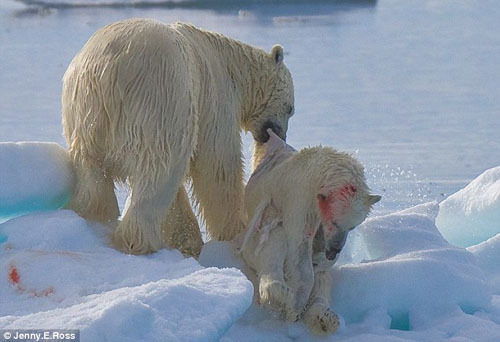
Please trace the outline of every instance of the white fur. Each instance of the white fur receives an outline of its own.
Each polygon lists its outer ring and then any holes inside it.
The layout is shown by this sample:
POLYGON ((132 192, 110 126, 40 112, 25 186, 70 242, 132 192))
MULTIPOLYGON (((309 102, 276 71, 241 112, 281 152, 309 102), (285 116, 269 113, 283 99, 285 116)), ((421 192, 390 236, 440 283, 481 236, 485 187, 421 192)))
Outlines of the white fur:
MULTIPOLYGON (((363 221, 369 213, 371 205, 381 198, 370 194, 365 181, 363 167, 351 156, 326 147, 314 147, 295 152, 286 146, 277 149, 270 146, 271 155, 261 156, 262 163, 254 172, 247 185, 245 193, 245 204, 250 220, 250 224, 243 238, 239 251, 244 261, 257 274, 256 285, 260 303, 268 305, 282 313, 287 320, 295 320, 301 317, 312 331, 317 334, 333 333, 338 328, 338 316, 329 309, 331 282, 330 268, 335 260, 327 260, 325 250, 332 243, 338 245, 337 240, 345 236, 349 230, 363 221), (344 209, 335 211, 335 229, 331 232, 324 232, 320 225, 327 227, 318 204, 319 196, 327 189, 334 192, 338 189, 342 189, 347 185, 352 185, 357 189, 351 198, 338 197, 334 204, 344 209)), ((268 144, 273 144, 273 136, 268 144)), ((343 238, 340 243, 340 249, 343 244, 343 238)))
POLYGON ((131 186, 130 205, 114 235, 116 244, 127 253, 148 253, 163 247, 164 242, 181 250, 200 251, 201 237, 183 186, 188 177, 192 179, 193 191, 212 238, 228 241, 244 228, 246 218, 243 207, 243 172, 240 130, 250 131, 258 140, 267 121, 272 121, 286 133, 288 120, 293 102, 293 87, 290 73, 282 61, 283 49, 276 45, 270 54, 219 34, 198 29, 190 25, 179 23, 167 25, 152 20, 130 19, 111 24, 97 31, 73 59, 64 76, 62 98, 64 132, 77 176, 77 185, 70 207, 85 218, 113 223, 119 215, 113 183, 118 180, 131 186), (167 213, 179 217, 167 219, 167 213))

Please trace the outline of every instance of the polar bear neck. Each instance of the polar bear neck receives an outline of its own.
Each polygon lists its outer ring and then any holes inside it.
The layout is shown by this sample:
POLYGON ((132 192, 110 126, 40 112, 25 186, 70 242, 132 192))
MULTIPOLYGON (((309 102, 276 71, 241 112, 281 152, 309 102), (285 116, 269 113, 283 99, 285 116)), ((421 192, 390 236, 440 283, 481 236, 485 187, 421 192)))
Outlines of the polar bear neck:
POLYGON ((222 65, 228 79, 232 84, 232 88, 240 106, 237 110, 242 124, 244 126, 250 115, 265 103, 270 92, 269 89, 273 88, 277 81, 277 70, 276 65, 268 53, 263 50, 244 43, 215 32, 208 31, 200 29, 188 24, 177 23, 177 29, 189 31, 200 39, 209 42, 209 44, 199 44, 197 47, 203 46, 211 49, 205 53, 215 55, 222 65))

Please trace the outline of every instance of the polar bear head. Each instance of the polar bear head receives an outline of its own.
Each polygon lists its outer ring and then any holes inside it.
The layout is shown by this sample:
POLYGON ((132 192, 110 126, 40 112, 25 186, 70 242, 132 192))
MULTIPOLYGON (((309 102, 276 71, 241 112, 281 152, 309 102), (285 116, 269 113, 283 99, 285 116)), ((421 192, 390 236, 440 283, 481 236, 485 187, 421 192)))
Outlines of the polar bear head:
POLYGON ((353 158, 348 155, 337 154, 342 158, 336 162, 342 166, 335 171, 326 186, 322 186, 319 190, 317 196, 317 206, 319 210, 319 215, 321 219, 321 225, 319 233, 323 234, 326 244, 326 257, 330 260, 334 260, 344 245, 347 237, 348 233, 365 220, 371 210, 372 206, 380 200, 382 196, 370 194, 364 178, 363 169, 359 163, 353 158), (347 162, 347 167, 342 165, 347 162))
POLYGON ((337 151, 332 148, 319 146, 306 148, 297 151, 269 129, 269 139, 263 146, 264 152, 260 161, 253 172, 247 184, 245 195, 246 208, 255 226, 262 226, 262 220, 265 215, 261 215, 268 206, 275 208, 279 217, 293 217, 296 222, 303 222, 293 227, 286 227, 293 234, 303 234, 307 238, 314 238, 315 242, 320 241, 328 259, 333 260, 342 248, 349 232, 365 220, 374 204, 381 200, 381 196, 371 194, 366 182, 363 166, 350 154, 337 151), (261 208, 260 214, 256 208, 261 208))
POLYGON ((288 127, 288 120, 294 113, 294 90, 292 77, 290 72, 284 62, 284 55, 283 48, 279 45, 274 45, 270 53, 265 55, 264 70, 259 71, 265 73, 264 77, 259 78, 259 84, 255 85, 255 89, 252 103, 247 114, 246 130, 250 131, 254 139, 258 143, 263 144, 269 140, 268 128, 272 130, 281 138, 285 141, 288 127))

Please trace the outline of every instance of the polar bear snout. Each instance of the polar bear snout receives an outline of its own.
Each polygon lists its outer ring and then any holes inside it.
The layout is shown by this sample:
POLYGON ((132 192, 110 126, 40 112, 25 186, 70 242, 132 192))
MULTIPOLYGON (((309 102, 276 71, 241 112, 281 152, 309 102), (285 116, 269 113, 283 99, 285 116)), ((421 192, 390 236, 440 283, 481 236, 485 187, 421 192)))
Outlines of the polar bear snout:
POLYGON ((348 230, 347 232, 343 231, 338 231, 331 239, 327 241, 325 254, 328 260, 335 260, 337 256, 340 252, 345 244, 348 234, 348 230))
POLYGON ((270 129, 284 141, 286 141, 286 132, 280 125, 275 122, 269 120, 264 122, 258 133, 257 137, 254 137, 258 142, 265 143, 269 140, 270 136, 267 130, 270 129))

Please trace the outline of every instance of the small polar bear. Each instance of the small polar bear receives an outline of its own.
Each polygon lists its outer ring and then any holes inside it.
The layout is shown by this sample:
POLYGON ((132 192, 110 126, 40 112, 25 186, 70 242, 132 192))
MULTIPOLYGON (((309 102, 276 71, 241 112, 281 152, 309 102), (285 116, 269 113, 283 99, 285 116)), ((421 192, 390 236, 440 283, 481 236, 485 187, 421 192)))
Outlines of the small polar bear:
POLYGON ((246 187, 245 198, 246 209, 249 216, 249 224, 246 232, 240 236, 240 246, 238 251, 245 263, 256 275, 255 285, 259 302, 281 312, 286 319, 293 321, 302 318, 311 331, 319 335, 333 333, 338 327, 338 316, 330 310, 329 303, 332 282, 330 269, 344 244, 348 233, 366 218, 374 204, 382 198, 377 195, 371 195, 365 180, 363 167, 351 156, 328 147, 311 147, 297 152, 272 132, 268 132, 272 138, 265 144, 266 153, 252 175, 246 187))
POLYGON ((267 141, 269 127, 285 140, 289 118, 293 113, 294 101, 292 77, 283 60, 283 48, 276 44, 269 53, 220 34, 199 29, 189 24, 177 23, 168 25, 153 20, 129 19, 110 24, 95 33, 71 62, 63 78, 62 101, 63 129, 76 175, 76 186, 69 207, 85 218, 102 222, 115 222, 119 215, 113 181, 129 184, 131 190, 127 209, 114 233, 114 243, 123 251, 136 254, 153 252, 167 245, 195 257, 200 253, 202 242, 199 226, 184 186, 186 181, 191 181, 194 198, 206 223, 209 235, 216 240, 232 240, 246 225, 243 202, 244 193, 241 130, 251 132, 258 147, 267 141))

